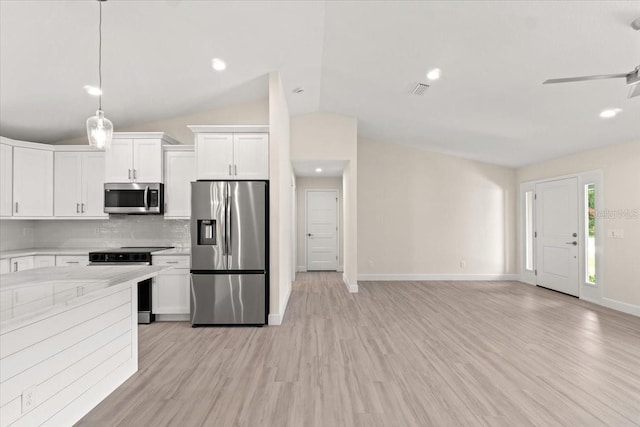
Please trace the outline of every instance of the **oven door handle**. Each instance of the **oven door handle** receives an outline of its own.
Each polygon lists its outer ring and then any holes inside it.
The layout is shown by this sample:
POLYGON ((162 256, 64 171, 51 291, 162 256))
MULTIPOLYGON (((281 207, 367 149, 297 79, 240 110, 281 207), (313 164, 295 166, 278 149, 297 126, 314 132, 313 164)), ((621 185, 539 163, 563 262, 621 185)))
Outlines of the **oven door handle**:
POLYGON ((146 186, 144 192, 144 204, 145 210, 149 210, 149 198, 148 200, 149 194, 149 186, 146 186))

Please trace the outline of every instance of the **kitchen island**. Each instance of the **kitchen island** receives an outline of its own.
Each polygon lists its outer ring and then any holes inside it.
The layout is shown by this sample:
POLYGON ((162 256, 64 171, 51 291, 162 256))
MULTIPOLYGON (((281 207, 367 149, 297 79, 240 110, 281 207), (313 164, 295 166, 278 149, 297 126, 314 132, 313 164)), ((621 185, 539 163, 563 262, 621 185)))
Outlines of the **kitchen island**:
POLYGON ((155 276, 167 266, 91 266, 87 267, 56 267, 35 269, 0 276, 0 426, 39 425, 72 425, 137 371, 137 283, 155 276))

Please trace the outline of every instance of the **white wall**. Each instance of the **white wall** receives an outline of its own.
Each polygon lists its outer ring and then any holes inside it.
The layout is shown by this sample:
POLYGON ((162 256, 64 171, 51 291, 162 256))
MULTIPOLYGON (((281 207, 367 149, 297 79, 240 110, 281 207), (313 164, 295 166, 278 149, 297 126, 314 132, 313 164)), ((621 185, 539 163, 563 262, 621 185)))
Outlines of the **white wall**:
POLYGON ((291 290, 293 253, 292 244, 293 223, 292 188, 295 184, 290 156, 290 128, 288 108, 279 72, 272 72, 269 76, 269 114, 270 136, 269 158, 270 168, 270 304, 269 324, 280 324, 283 319, 291 290))
MULTIPOLYGON (((114 123, 115 132, 164 132, 177 139, 183 144, 194 144, 194 135, 186 125, 256 125, 267 124, 269 120, 269 103, 267 98, 260 100, 233 106, 204 111, 169 119, 144 123, 119 128, 118 123, 114 123)), ((68 144, 72 145, 81 144, 87 144, 86 136, 56 143, 59 144, 68 144)))
POLYGON ((343 218, 344 214, 342 210, 343 201, 342 192, 342 177, 332 178, 334 177, 320 178, 297 177, 297 186, 296 190, 297 198, 297 228, 296 239, 298 271, 306 271, 307 266, 306 261, 306 211, 305 207, 306 201, 306 190, 311 189, 334 189, 338 191, 339 207, 338 205, 339 215, 339 229, 338 244, 339 248, 338 255, 338 266, 341 271, 343 267, 343 244, 344 246, 343 218))
POLYGON ((401 145, 359 138, 358 147, 358 237, 359 274, 362 279, 434 279, 449 276, 472 279, 513 278, 516 272, 515 246, 516 238, 515 229, 516 173, 514 169, 481 163, 401 145))
POLYGON ((24 220, 8 220, 4 219, 0 221, 0 251, 4 251, 28 248, 34 247, 36 221, 24 220))
POLYGON ((344 233, 343 262, 344 270, 343 279, 351 292, 357 292, 358 258, 358 227, 357 223, 358 207, 358 161, 357 122, 356 118, 330 113, 312 113, 292 118, 291 123, 291 159, 296 161, 313 160, 341 160, 347 162, 343 174, 343 229, 344 233))
MULTIPOLYGON (((518 183, 588 171, 601 170, 603 174, 604 188, 604 206, 595 209, 610 212, 601 220, 606 230, 617 229, 624 231, 624 238, 618 239, 606 238, 603 243, 604 251, 604 272, 596 272, 598 279, 603 286, 605 305, 615 306, 619 303, 635 306, 635 310, 640 310, 640 141, 611 146, 521 168, 517 172, 518 183), (613 214, 620 210, 622 214, 613 214)), ((518 244, 518 252, 522 245, 518 244)))

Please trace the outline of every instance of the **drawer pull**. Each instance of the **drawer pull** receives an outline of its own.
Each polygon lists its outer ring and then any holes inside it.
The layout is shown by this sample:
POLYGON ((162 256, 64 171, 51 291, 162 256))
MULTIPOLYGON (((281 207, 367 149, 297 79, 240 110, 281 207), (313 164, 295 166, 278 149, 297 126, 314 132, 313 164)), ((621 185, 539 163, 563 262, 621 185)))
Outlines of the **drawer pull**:
POLYGON ((166 264, 177 264, 180 262, 176 261, 166 261, 166 264))

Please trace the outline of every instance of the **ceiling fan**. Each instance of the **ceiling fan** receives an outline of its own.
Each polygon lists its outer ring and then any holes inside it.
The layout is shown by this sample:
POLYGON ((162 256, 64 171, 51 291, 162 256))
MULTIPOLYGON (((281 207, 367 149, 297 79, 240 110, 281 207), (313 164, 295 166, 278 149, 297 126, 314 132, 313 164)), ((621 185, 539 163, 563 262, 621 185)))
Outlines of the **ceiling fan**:
MULTIPOLYGON (((543 82, 543 84, 566 83, 571 82, 595 80, 619 78, 626 78, 626 84, 631 87, 627 98, 630 98, 640 96, 640 64, 635 69, 627 73, 617 74, 596 75, 564 78, 549 79, 543 82)), ((640 31, 640 18, 638 18, 631 23, 631 27, 636 31, 640 31)))
POLYGON ((640 65, 633 70, 627 73, 615 74, 596 75, 575 77, 563 78, 549 79, 544 81, 543 84, 565 83, 570 82, 584 81, 619 78, 626 78, 626 84, 631 87, 628 96, 630 98, 640 96, 640 65))

